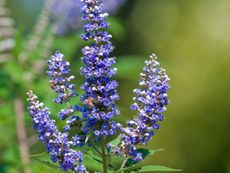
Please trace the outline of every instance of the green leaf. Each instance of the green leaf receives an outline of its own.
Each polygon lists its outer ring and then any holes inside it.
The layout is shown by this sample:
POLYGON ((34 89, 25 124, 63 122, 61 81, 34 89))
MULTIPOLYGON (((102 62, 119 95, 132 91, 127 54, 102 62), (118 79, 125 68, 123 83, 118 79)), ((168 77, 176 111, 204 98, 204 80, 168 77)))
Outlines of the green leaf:
POLYGON ((88 155, 84 155, 83 164, 86 166, 87 170, 95 172, 93 171, 102 172, 103 172, 103 167, 102 163, 96 160, 88 155))
POLYGON ((117 156, 116 155, 112 155, 111 159, 110 157, 110 162, 109 162, 111 167, 115 170, 116 170, 120 169, 121 165, 122 165, 126 158, 117 156))
MULTIPOLYGON (((142 154, 143 160, 147 157, 152 155, 156 153, 157 152, 164 150, 162 149, 150 150, 142 148, 140 148, 136 150, 137 152, 142 154)), ((131 159, 128 159, 125 165, 125 167, 129 167, 133 165, 139 163, 137 162, 130 158, 131 159)))
POLYGON ((32 158, 33 157, 38 157, 42 156, 46 154, 46 152, 44 152, 40 153, 31 155, 28 156, 32 158))
POLYGON ((176 169, 163 166, 155 165, 146 165, 148 166, 144 166, 140 168, 140 170, 134 172, 138 173, 141 172, 145 172, 160 171, 183 171, 180 169, 176 169))
POLYGON ((94 153, 90 150, 85 152, 87 152, 87 154, 84 154, 85 156, 90 157, 99 162, 103 162, 102 161, 101 157, 100 157, 94 153))
POLYGON ((115 138, 115 139, 110 142, 108 142, 114 146, 117 146, 121 141, 121 133, 120 135, 115 138))
POLYGON ((58 171, 59 167, 47 161, 42 160, 38 159, 35 158, 35 160, 39 162, 44 165, 54 169, 57 169, 58 171))
POLYGON ((142 154, 142 158, 144 159, 152 153, 148 150, 149 149, 140 148, 136 150, 137 152, 142 154))
POLYGON ((155 153, 165 150, 162 148, 158 149, 152 150, 149 150, 149 153, 150 151, 149 156, 156 154, 155 153))

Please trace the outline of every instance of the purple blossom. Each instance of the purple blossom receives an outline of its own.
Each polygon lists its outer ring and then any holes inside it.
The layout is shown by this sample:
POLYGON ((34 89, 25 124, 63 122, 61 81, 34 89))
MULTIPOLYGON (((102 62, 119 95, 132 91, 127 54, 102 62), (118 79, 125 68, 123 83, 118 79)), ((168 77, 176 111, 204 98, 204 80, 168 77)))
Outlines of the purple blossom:
POLYGON ((51 56, 48 62, 49 66, 48 75, 50 79, 50 84, 51 88, 55 90, 58 95, 58 97, 54 99, 54 102, 60 104, 66 103, 68 107, 64 109, 64 108, 59 111, 58 115, 61 120, 66 120, 66 126, 62 129, 67 132, 68 131, 73 127, 75 126, 76 122, 80 122, 79 129, 82 126, 79 117, 74 115, 76 111, 79 111, 80 107, 76 106, 71 106, 69 102, 71 98, 77 96, 76 92, 75 91, 75 84, 71 83, 70 82, 76 77, 72 76, 68 76, 70 71, 69 68, 69 62, 64 60, 64 55, 59 52, 56 52, 55 54, 51 56), (73 121, 73 120, 75 120, 75 125, 73 121))
POLYGON ((120 125, 110 119, 119 114, 119 112, 114 102, 119 99, 116 88, 117 88, 118 84, 116 81, 111 79, 116 73, 116 68, 111 67, 115 62, 115 57, 111 57, 110 54, 114 48, 110 40, 111 36, 108 32, 102 30, 109 27, 109 23, 106 21, 108 14, 103 12, 103 5, 100 0, 80 0, 85 3, 82 8, 83 14, 82 20, 85 21, 83 27, 84 33, 81 37, 86 41, 91 40, 92 42, 90 46, 86 46, 82 49, 83 57, 81 58, 84 65, 81 69, 81 74, 86 77, 86 81, 81 87, 84 91, 84 95, 80 98, 85 105, 87 109, 83 112, 83 116, 88 120, 84 128, 85 132, 93 131, 95 136, 99 139, 101 135, 109 136, 107 135, 114 135, 116 131, 120 128, 120 125))
MULTIPOLYGON (((65 34, 72 31, 75 31, 80 28, 81 24, 81 4, 79 0, 68 0, 64 1, 56 0, 52 0, 51 4, 51 18, 53 19, 54 23, 54 28, 56 33, 59 34, 65 34)), ((104 10, 110 13, 116 13, 120 6, 122 6, 124 4, 125 0, 104 0, 104 10)))
MULTIPOLYGON (((74 91, 75 89, 75 84, 71 83, 70 82, 76 78, 73 76, 67 76, 69 73, 70 72, 69 67, 69 62, 64 60, 64 55, 58 52, 55 53, 55 54, 51 56, 48 62, 49 66, 48 75, 50 79, 50 87, 55 90, 58 95, 58 97, 54 99, 54 103, 55 102, 59 104, 68 103, 71 97, 77 96, 76 92, 74 91)), ((64 116, 70 112, 72 112, 72 110, 69 110, 65 112, 62 111, 60 117, 64 116)))
MULTIPOLYGON (((75 84, 69 83, 76 77, 72 76, 68 76, 70 71, 69 68, 69 62, 64 60, 64 55, 59 52, 56 52, 55 54, 51 56, 48 62, 49 66, 48 77, 49 75, 50 80, 51 88, 55 90, 58 95, 58 97, 54 99, 54 102, 61 104, 66 103, 67 107, 68 108, 64 108, 59 111, 58 115, 61 120, 65 120, 66 125, 64 126, 63 131, 68 132, 73 128, 80 130, 81 130, 82 126, 82 119, 78 116, 74 115, 77 111, 81 111, 80 107, 76 105, 75 106, 71 106, 69 102, 71 98, 77 96, 76 92, 74 91, 75 89, 75 84)), ((78 143, 82 146, 85 144, 82 140, 77 141, 78 138, 73 138, 73 146, 76 147, 78 143)))
POLYGON ((68 133, 63 133, 59 132, 57 128, 54 124, 54 121, 50 119, 50 113, 48 109, 49 108, 43 107, 43 103, 39 102, 36 95, 34 95, 32 91, 29 91, 28 94, 29 107, 28 108, 30 115, 33 121, 33 126, 36 131, 38 131, 39 135, 39 140, 46 146, 47 150, 50 155, 52 161, 55 162, 59 162, 62 169, 65 171, 71 170, 76 172, 77 171, 82 173, 87 171, 86 170, 82 164, 81 164, 83 160, 82 159, 83 155, 80 151, 76 151, 70 148, 70 147, 72 143, 73 142, 68 140, 68 133))
MULTIPOLYGON (((136 145, 148 144, 148 142, 154 134, 155 130, 159 129, 160 125, 158 123, 163 120, 163 115, 161 114, 165 111, 168 104, 167 92, 170 88, 168 83, 169 79, 164 69, 158 67, 160 62, 156 61, 157 57, 154 54, 150 56, 150 60, 145 62, 146 66, 143 69, 143 73, 141 73, 141 78, 139 84, 140 88, 133 90, 136 95, 133 99, 135 102, 131 105, 131 109, 137 111, 139 115, 138 117, 134 118, 134 120, 127 122, 127 127, 123 128, 122 131, 121 144, 114 148, 114 152, 118 155, 124 154, 132 157, 137 161, 142 159, 141 155, 136 150, 136 145)), ((109 146, 110 149, 114 147, 109 146)))
POLYGON ((72 146, 73 144, 73 147, 81 147, 85 145, 85 141, 86 139, 85 135, 77 135, 79 134, 76 135, 72 137, 73 142, 72 146))

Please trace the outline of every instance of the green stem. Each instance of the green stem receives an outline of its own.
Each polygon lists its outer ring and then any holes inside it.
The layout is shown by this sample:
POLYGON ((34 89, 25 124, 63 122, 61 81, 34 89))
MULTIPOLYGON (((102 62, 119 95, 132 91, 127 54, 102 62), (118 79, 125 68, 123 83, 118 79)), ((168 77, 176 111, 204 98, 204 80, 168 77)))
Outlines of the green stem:
POLYGON ((101 148, 102 146, 101 150, 102 148, 102 155, 101 153, 103 165, 103 173, 107 173, 107 161, 105 149, 105 137, 104 139, 103 137, 102 142, 101 148))
MULTIPOLYGON (((120 168, 121 169, 123 169, 125 165, 127 160, 128 160, 128 158, 124 160, 120 168)), ((124 171, 120 172, 123 173, 124 173, 124 171)))

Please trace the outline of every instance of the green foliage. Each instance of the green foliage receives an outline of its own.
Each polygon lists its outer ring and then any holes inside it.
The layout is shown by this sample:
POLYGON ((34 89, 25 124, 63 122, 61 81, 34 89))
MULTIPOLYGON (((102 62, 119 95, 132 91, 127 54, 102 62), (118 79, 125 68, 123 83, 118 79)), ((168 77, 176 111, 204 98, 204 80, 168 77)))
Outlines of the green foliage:
MULTIPOLYGON (((181 169, 175 169, 163 166, 155 165, 144 165, 137 163, 139 164, 133 164, 123 168, 117 169, 110 167, 108 171, 110 173, 121 173, 123 172, 128 173, 132 173, 137 172, 135 173, 144 172, 150 172, 154 171, 163 172, 181 171, 181 169)), ((101 158, 94 153, 90 152, 87 151, 87 154, 84 155, 84 164, 90 172, 96 172, 94 171, 101 172, 103 171, 103 167, 102 163, 101 158)), ((33 159, 40 163, 41 164, 52 169, 54 169, 57 171, 59 170, 58 166, 57 166, 49 161, 46 161, 39 158, 37 158, 41 156, 45 153, 39 153, 41 154, 32 155, 33 159)), ((150 151, 143 149, 138 150, 148 155, 149 155, 162 150, 156 150, 150 151)))
POLYGON ((18 84, 23 84, 24 80, 23 78, 24 74, 24 72, 22 68, 23 67, 19 65, 18 62, 14 61, 10 61, 6 63, 4 67, 5 73, 7 73, 9 76, 12 82, 18 84))
MULTIPOLYGON (((143 148, 139 148, 138 150, 137 148, 137 152, 142 154, 143 159, 145 159, 149 156, 153 155, 157 152, 163 151, 163 149, 152 150, 148 150, 143 148)), ((138 162, 133 161, 135 160, 129 159, 126 161, 125 167, 130 167, 138 163, 138 162)))
POLYGON ((121 140, 121 135, 119 135, 113 140, 109 142, 114 146, 118 146, 116 145, 120 144, 121 140))
POLYGON ((115 39, 120 40, 124 39, 125 35, 126 35, 126 31, 123 25, 121 20, 119 18, 113 17, 109 17, 108 20, 109 21, 111 25, 110 30, 111 34, 113 35, 115 39))
POLYGON ((139 169, 136 171, 135 171, 136 173, 145 172, 153 172, 151 171, 165 172, 165 171, 167 172, 178 171, 176 172, 181 171, 183 171, 179 169, 175 169, 163 166, 153 165, 146 165, 148 166, 144 166, 139 169))
POLYGON ((95 153, 94 156, 86 155, 85 154, 83 163, 87 168, 88 170, 93 171, 97 171, 102 172, 103 170, 103 166, 101 161, 98 160, 102 158, 95 159, 95 153))
MULTIPOLYGON (((137 149, 137 151, 142 154, 144 160, 140 162, 136 162, 131 159, 132 158, 127 159, 122 157, 119 157, 115 155, 112 155, 110 160, 111 172, 117 173, 126 172, 124 173, 135 172, 142 172, 161 171, 182 171, 179 169, 175 169, 163 166, 153 165, 145 165, 145 159, 148 157, 153 155, 158 152, 163 151, 163 149, 149 150, 142 148, 137 149)), ((114 145, 118 145, 120 142, 120 136, 117 137, 117 138, 110 142, 111 143, 114 145)))
POLYGON ((56 167, 56 165, 51 163, 51 162, 38 159, 35 158, 35 160, 44 165, 48 167, 53 168, 57 170, 59 169, 57 165, 56 167))

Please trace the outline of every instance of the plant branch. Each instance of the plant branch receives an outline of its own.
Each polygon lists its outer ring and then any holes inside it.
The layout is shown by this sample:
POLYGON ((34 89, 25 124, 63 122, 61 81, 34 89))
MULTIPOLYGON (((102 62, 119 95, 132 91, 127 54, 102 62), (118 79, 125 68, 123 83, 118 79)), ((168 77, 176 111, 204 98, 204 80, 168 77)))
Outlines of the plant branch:
MULTIPOLYGON (((120 168, 121 169, 123 169, 125 165, 127 160, 128 160, 128 158, 124 160, 120 168)), ((123 173, 124 173, 124 171, 120 172, 123 173)))
POLYGON ((22 100, 19 98, 15 98, 14 101, 14 107, 16 115, 16 120, 17 134, 19 146, 19 148, 22 160, 23 165, 24 173, 31 173, 31 169, 29 167, 30 162, 29 153, 29 149, 26 140, 26 131, 24 121, 24 108, 22 100))

